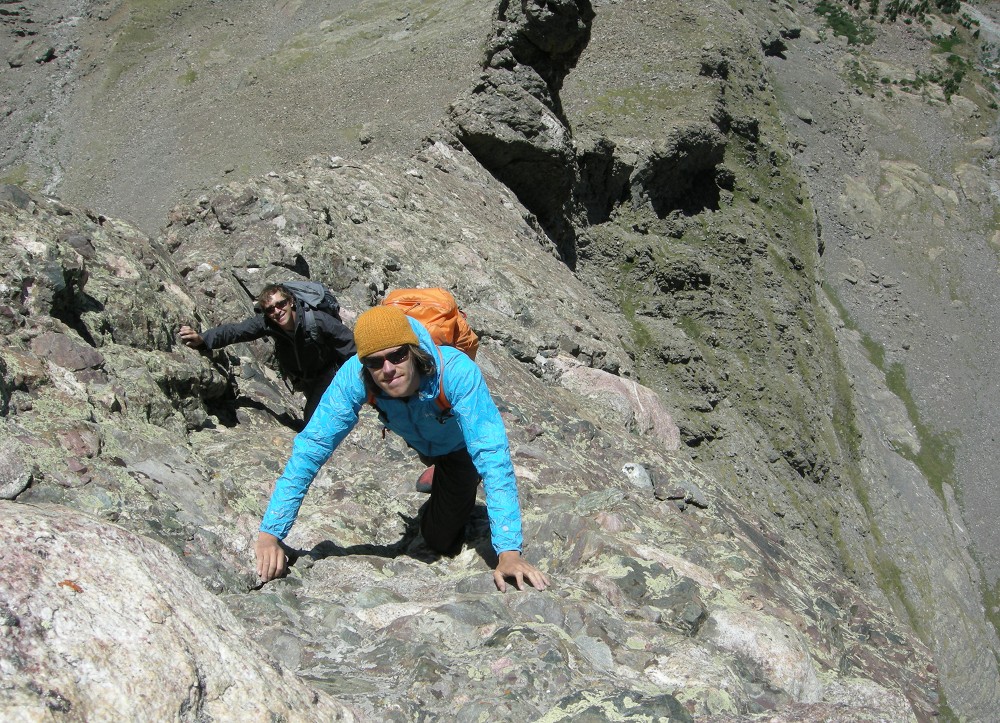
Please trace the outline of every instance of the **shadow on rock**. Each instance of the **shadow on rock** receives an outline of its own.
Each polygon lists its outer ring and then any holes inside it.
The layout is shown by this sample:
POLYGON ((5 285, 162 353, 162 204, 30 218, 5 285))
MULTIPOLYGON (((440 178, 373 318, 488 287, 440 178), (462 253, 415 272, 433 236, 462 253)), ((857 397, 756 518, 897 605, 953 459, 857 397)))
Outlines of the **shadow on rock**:
MULTIPOLYGON (((404 523, 404 530, 399 540, 390 544, 367 543, 344 546, 330 540, 321 541, 310 549, 297 549, 280 542, 288 560, 286 573, 302 559, 306 568, 317 562, 331 557, 362 556, 373 556, 393 559, 404 556, 430 564, 444 557, 453 558, 459 555, 465 548, 474 549, 481 559, 492 568, 497 565, 498 559, 490 541, 488 516, 484 505, 476 505, 463 533, 451 548, 444 552, 433 551, 424 540, 420 532, 420 521, 427 505, 426 501, 412 518, 399 514, 404 523)), ((260 584, 252 589, 259 589, 264 585, 260 584)))

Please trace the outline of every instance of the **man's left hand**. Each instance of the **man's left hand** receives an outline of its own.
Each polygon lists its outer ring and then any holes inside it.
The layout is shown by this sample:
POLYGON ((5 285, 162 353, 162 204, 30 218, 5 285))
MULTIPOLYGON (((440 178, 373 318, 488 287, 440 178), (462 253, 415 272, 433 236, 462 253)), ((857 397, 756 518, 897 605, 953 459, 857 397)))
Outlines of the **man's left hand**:
POLYGON ((525 580, 538 590, 544 590, 550 583, 548 577, 538 569, 523 559, 517 550, 500 552, 499 561, 493 575, 497 589, 501 592, 505 592, 507 588, 506 580, 512 577, 517 590, 524 590, 525 580))

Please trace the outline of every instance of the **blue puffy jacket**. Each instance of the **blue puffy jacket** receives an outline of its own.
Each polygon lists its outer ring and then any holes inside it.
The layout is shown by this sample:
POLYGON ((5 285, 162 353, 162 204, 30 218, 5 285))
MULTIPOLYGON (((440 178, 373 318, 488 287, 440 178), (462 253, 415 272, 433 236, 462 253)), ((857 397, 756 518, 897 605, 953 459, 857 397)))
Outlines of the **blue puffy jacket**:
MULTIPOLYGON (((422 347, 436 362, 437 374, 423 380, 416 396, 407 402, 380 394, 375 401, 383 412, 386 427, 398 434, 418 452, 431 457, 444 455, 466 447, 483 480, 493 547, 497 553, 522 549, 521 517, 516 484, 505 427, 478 366, 461 351, 447 346, 437 347, 421 323, 408 318, 422 347), (452 413, 443 418, 436 401, 442 379, 452 413)), ((317 472, 358 421, 359 410, 367 403, 367 391, 361 377, 362 366, 356 354, 340 368, 304 430, 296 436, 291 457, 277 483, 259 529, 283 539, 293 525, 304 497, 317 472)))

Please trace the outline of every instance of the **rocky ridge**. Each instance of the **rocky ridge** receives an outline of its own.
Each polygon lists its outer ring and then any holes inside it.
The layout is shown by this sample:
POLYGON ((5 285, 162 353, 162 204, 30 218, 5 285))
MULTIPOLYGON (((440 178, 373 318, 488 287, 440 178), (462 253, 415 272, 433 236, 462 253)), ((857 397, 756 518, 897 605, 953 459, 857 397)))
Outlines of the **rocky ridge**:
MULTIPOLYGON (((39 254, 52 257, 49 275, 30 277, 24 304, 8 306, 10 348, 4 351, 6 467, 22 484, 4 524, 21 544, 3 563, 35 574, 3 576, 9 662, 15 684, 5 707, 86 715, 123 708, 121 697, 96 696, 48 674, 47 656, 64 630, 82 627, 104 641, 92 618, 94 597, 110 611, 129 609, 137 592, 129 577, 107 574, 102 554, 118 554, 138 569, 152 564, 125 542, 123 527, 160 541, 144 554, 177 556, 200 580, 168 572, 153 599, 165 619, 184 618, 191 603, 170 597, 173 588, 206 607, 221 598, 248 632, 227 621, 227 630, 257 640, 268 652, 244 651, 247 658, 269 655, 327 694, 296 692, 291 717, 321 718, 336 698, 362 719, 409 720, 421 714, 471 721, 488 710, 510 717, 555 720, 653 710, 677 718, 742 716, 766 709, 793 718, 930 716, 937 703, 929 653, 913 635, 841 577, 820 548, 801 547, 730 495, 680 448, 666 409, 650 412, 609 373, 580 359, 613 366, 621 323, 558 261, 510 195, 467 154, 436 145, 404 167, 354 166, 319 158, 297 172, 223 192, 195 206, 178 208, 161 246, 118 225, 37 197, 6 205, 7 235, 27 268, 39 254), (397 439, 381 440, 376 419, 368 418, 318 478, 288 542, 297 556, 291 575, 258 591, 249 571, 253 532, 292 431, 278 422, 296 403, 249 350, 212 360, 176 345, 167 332, 207 299, 242 293, 229 271, 212 262, 248 253, 235 266, 277 273, 308 257, 313 274, 340 275, 345 308, 364 309, 378 284, 405 285, 413 272, 441 282, 465 271, 468 311, 484 335, 480 363, 502 406, 521 483, 529 554, 557 580, 554 592, 499 595, 492 587, 485 513, 477 513, 465 551, 454 558, 434 559, 414 538, 412 523, 422 500, 412 489, 414 461, 397 439), (463 219, 464 239, 509 238, 509 242, 470 244, 436 232, 454 217, 463 219), (120 308, 145 290, 159 289, 159 306, 120 308), (89 539, 101 554, 67 556, 74 535, 89 539), (60 286, 81 265, 75 248, 88 255, 86 280, 60 286), (331 199, 351 197, 358 205, 330 218, 331 199), (219 381, 221 367, 238 382, 235 399, 219 381), (410 225, 391 245, 377 229, 410 225), (54 314, 68 296, 79 315, 54 314), (427 267, 395 266, 399 252, 427 267), (120 335, 115 313, 134 320, 120 335), (488 278, 491 286, 474 294, 476 280, 488 278)), ((200 647, 178 685, 201 692, 173 697, 178 718, 197 718, 225 705, 225 675, 200 647)), ((77 647, 66 652, 80 666, 107 666, 99 654, 77 647)), ((278 702, 253 698, 245 703, 260 715, 276 713, 278 702)), ((169 627, 143 633, 168 648, 169 627)))
MULTIPOLYGON (((647 2, 639 14, 616 3, 566 3, 526 18, 501 5, 488 41, 481 81, 454 102, 447 120, 419 154, 404 159, 316 157, 293 170, 219 188, 175 209, 162 236, 151 240, 123 223, 9 188, 4 371, 6 497, 85 509, 165 543, 256 630, 271 655, 367 716, 407 718, 457 700, 467 718, 500 705, 513 716, 554 720, 593 711, 633 714, 636 700, 666 716, 925 719, 935 710, 979 718, 996 700, 996 636, 982 616, 977 575, 954 498, 942 507, 923 474, 897 451, 921 439, 903 402, 885 393, 885 374, 871 365, 863 336, 841 322, 817 289, 822 245, 838 239, 790 149, 815 148, 789 136, 769 88, 770 58, 799 39, 844 48, 790 8, 647 2), (483 589, 489 556, 483 533, 456 559, 429 561, 412 538, 412 462, 370 424, 320 478, 290 541, 301 553, 291 578, 247 596, 247 546, 290 433, 296 402, 268 370, 259 347, 201 360, 175 345, 171 331, 190 318, 209 325, 248 308, 236 277, 251 285, 289 274, 324 279, 356 314, 391 286, 441 282, 453 287, 486 340, 483 366, 502 404, 516 451, 533 557, 564 582, 554 596, 504 598, 483 589), (532 195, 532 180, 555 174, 554 195, 532 195), (467 626, 456 642, 446 632, 457 618, 467 626), (395 663, 413 656, 429 662, 400 671, 395 663), (490 656, 498 644, 521 655, 490 656)), ((37 682, 18 678, 26 699, 55 710, 66 705, 37 682)), ((11 628, 30 628, 11 607, 11 628)), ((25 661, 46 643, 13 656, 25 661)))

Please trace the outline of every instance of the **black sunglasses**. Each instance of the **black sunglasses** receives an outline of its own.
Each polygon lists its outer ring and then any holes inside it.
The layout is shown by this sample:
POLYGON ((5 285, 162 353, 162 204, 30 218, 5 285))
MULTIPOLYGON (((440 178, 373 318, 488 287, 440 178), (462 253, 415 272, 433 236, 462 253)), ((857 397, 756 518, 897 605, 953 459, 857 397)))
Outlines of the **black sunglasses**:
POLYGON ((266 315, 270 315, 277 310, 283 310, 287 306, 289 302, 289 298, 285 298, 281 300, 274 303, 273 305, 264 307, 263 311, 266 315))
POLYGON ((371 370, 381 369, 386 361, 388 361, 395 366, 401 364, 409 357, 410 351, 409 346, 405 345, 397 350, 386 354, 383 356, 370 356, 364 357, 361 361, 364 366, 371 370))

